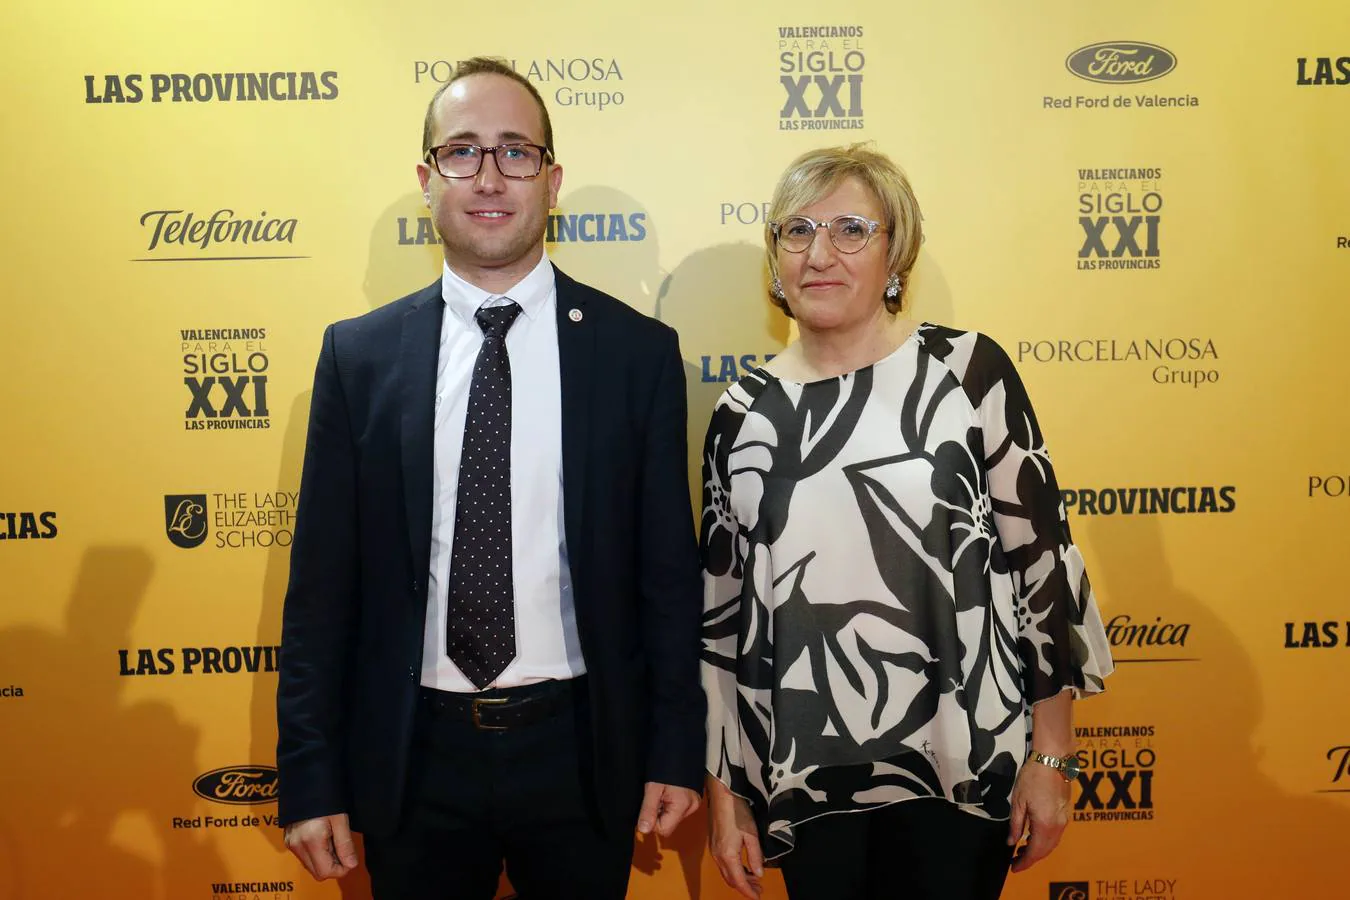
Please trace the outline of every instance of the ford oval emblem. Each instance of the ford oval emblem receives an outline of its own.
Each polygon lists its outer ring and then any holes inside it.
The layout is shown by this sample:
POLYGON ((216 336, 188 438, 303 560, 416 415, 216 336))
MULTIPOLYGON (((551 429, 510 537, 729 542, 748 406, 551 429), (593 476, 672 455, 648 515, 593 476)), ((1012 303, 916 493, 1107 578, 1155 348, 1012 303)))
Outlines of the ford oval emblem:
POLYGON ((210 771, 199 776, 193 781, 193 790, 200 797, 215 802, 237 805, 251 805, 275 802, 277 798, 277 770, 269 766, 229 766, 210 771))
POLYGON ((1094 82, 1111 84, 1144 82, 1159 78, 1171 72, 1177 65, 1177 57, 1165 48, 1153 44, 1129 41, 1116 41, 1092 44, 1074 51, 1066 58, 1066 68, 1076 76, 1094 82))

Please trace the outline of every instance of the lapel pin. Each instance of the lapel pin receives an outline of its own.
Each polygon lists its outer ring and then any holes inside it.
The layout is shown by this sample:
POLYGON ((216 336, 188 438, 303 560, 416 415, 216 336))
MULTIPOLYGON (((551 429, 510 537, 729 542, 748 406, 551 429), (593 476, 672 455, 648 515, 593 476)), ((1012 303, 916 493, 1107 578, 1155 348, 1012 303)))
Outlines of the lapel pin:
POLYGON ((581 310, 577 308, 573 308, 568 311, 568 316, 571 322, 576 323, 580 322, 583 318, 583 314, 581 310))

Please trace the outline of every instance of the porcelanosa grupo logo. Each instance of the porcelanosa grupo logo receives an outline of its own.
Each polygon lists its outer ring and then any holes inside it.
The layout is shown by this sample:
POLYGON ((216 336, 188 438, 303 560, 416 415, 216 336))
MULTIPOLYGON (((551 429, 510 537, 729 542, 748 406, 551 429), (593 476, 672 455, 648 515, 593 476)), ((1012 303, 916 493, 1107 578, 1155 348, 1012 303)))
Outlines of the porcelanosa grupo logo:
POLYGON ((1151 381, 1156 384, 1188 387, 1194 389, 1218 383, 1220 376, 1217 347, 1213 339, 1196 336, 1173 336, 1137 339, 1080 337, 1067 338, 1063 337, 1022 340, 1017 343, 1016 360, 1020 363, 1047 363, 1136 364, 1142 370, 1146 367, 1151 381))
MULTIPOLYGON (((535 85, 542 95, 551 93, 552 104, 564 108, 580 107, 600 112, 611 106, 622 106, 626 101, 623 70, 618 59, 606 56, 585 57, 564 55, 557 57, 505 60, 513 69, 535 85)), ((413 61, 414 84, 427 82, 445 84, 454 74, 459 62, 444 59, 433 60, 425 59, 413 61)))
POLYGON ((1308 476, 1307 497, 1312 498, 1329 498, 1350 499, 1350 474, 1326 473, 1308 476))

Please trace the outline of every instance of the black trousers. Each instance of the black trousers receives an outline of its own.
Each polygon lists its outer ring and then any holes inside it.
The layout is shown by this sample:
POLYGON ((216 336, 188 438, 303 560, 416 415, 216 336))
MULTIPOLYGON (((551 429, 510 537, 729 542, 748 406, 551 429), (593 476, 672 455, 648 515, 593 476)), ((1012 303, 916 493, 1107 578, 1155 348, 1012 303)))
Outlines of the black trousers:
MULTIPOLYGON (((626 893, 633 852, 632 832, 617 838, 602 834, 592 801, 588 708, 583 678, 575 682, 554 682, 474 695, 483 698, 510 698, 511 704, 547 698, 548 717, 498 730, 483 729, 459 702, 448 708, 438 693, 424 690, 420 701, 403 820, 396 835, 365 839, 374 900, 489 900, 494 896, 503 865, 521 900, 581 898, 588 900, 620 900, 626 893)), ((487 716, 512 707, 484 707, 481 722, 500 721, 487 716)))
POLYGON ((920 797, 864 812, 829 814, 795 826, 796 843, 794 849, 781 859, 781 867, 790 900, 994 900, 1000 895, 1013 851, 1006 843, 1009 823, 986 820, 961 811, 945 800, 920 797))

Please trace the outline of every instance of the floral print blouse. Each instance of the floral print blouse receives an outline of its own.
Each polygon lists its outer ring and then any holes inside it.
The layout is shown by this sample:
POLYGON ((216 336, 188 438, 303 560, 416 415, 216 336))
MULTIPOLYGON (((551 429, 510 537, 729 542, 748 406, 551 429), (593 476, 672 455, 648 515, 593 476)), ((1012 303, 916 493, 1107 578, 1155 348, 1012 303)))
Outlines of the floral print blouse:
POLYGON ((844 376, 801 384, 756 369, 726 391, 713 412, 704 450, 702 545, 705 587, 702 677, 708 697, 708 771, 752 805, 767 859, 792 850, 794 825, 825 813, 856 811, 917 797, 943 798, 989 820, 1009 818, 1012 785, 1028 751, 1032 705, 1070 688, 1077 696, 1099 692, 1114 663, 1078 548, 1074 546, 1050 461, 1023 385, 1006 353, 987 336, 924 324, 887 358, 844 376))

